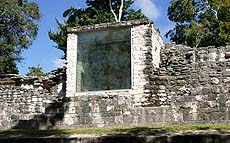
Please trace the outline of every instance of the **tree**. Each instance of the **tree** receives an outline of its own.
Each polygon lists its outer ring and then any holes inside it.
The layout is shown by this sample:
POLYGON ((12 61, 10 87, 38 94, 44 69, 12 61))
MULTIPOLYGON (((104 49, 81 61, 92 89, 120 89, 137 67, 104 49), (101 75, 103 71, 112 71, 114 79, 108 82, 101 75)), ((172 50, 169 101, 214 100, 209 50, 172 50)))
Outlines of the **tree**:
POLYGON ((41 67, 39 65, 36 67, 29 67, 29 72, 25 75, 30 76, 40 76, 44 75, 44 74, 41 67))
POLYGON ((174 29, 165 34, 167 38, 170 37, 170 40, 175 42, 179 44, 186 44, 192 47, 197 47, 214 45, 216 46, 225 45, 230 43, 230 0, 217 0, 219 1, 213 0, 171 0, 171 3, 168 9, 168 18, 172 21, 177 23, 174 29))
POLYGON ((138 19, 143 19, 147 18, 141 13, 141 10, 134 10, 129 7, 133 4, 134 0, 114 0, 110 1, 106 0, 86 0, 87 7, 85 8, 78 9, 72 7, 63 12, 63 17, 67 18, 67 20, 63 23, 62 23, 58 21, 57 20, 58 30, 54 32, 50 31, 49 34, 50 39, 57 43, 57 48, 61 50, 66 54, 66 48, 67 44, 66 37, 66 28, 64 27, 73 27, 77 26, 90 25, 94 24, 111 22, 118 21, 122 21, 138 19), (119 14, 117 19, 117 17, 116 12, 118 15, 119 14))
POLYGON ((122 11, 123 13, 124 0, 121 0, 121 5, 120 5, 118 18, 117 19, 117 15, 114 11, 112 5, 112 0, 109 0, 110 8, 111 11, 114 17, 116 22, 120 22, 121 21, 122 11))
POLYGON ((41 15, 39 11, 39 8, 37 4, 33 2, 29 2, 26 0, 1 0, 0 3, 0 72, 3 73, 18 73, 17 66, 16 68, 16 63, 21 61, 22 60, 21 53, 24 49, 27 49, 35 38, 37 34, 38 28, 38 26, 36 22, 40 19, 41 15))

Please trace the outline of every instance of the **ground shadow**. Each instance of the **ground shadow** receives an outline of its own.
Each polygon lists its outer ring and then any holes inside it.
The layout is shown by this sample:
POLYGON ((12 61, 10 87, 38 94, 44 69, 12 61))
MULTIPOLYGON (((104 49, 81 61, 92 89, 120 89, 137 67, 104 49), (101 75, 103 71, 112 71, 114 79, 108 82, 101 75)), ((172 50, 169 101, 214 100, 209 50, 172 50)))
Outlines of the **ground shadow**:
MULTIPOLYGON (((203 132, 198 133, 195 131, 186 132, 182 133, 174 133, 163 130, 157 129, 157 128, 133 127, 134 128, 124 129, 118 129, 119 133, 121 131, 123 131, 127 133, 119 134, 114 134, 102 135, 98 136, 90 135, 80 136, 82 135, 75 136, 71 136, 61 135, 61 131, 56 130, 44 130, 42 134, 45 136, 39 136, 33 135, 28 129, 26 134, 19 136, 7 138, 2 138, 3 133, 1 131, 0 134, 0 142, 3 143, 29 143, 33 142, 34 143, 67 143, 229 143, 230 141, 230 136, 229 132, 225 131, 207 132, 203 132), (28 137, 28 134, 34 136, 32 137, 28 137), (54 135, 56 132, 56 136, 51 136, 49 135, 54 135)), ((5 136, 6 135, 10 133, 5 132, 5 136)))

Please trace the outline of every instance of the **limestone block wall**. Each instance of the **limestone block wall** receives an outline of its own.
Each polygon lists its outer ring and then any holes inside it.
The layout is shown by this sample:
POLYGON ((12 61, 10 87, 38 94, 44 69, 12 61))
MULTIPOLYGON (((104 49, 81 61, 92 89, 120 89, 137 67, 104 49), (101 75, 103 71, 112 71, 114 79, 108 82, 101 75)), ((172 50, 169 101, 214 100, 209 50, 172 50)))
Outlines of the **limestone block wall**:
POLYGON ((33 77, 13 75, 0 75, 0 129, 23 128, 34 128, 39 129, 48 128, 68 128, 91 127, 120 126, 137 126, 161 124, 202 123, 209 123, 230 122, 230 46, 220 47, 204 47, 196 49, 182 45, 170 44, 163 44, 162 39, 151 21, 136 21, 103 24, 73 28, 68 28, 67 69, 59 69, 41 77, 33 77), (114 90, 90 92, 76 92, 76 64, 77 32, 82 31, 97 30, 105 28, 119 28, 123 27, 131 27, 131 51, 132 89, 122 90, 114 90))
POLYGON ((148 119, 143 116, 144 109, 141 108, 146 105, 146 100, 150 95, 150 90, 146 88, 150 74, 145 71, 151 71, 157 64, 153 64, 153 51, 159 51, 163 45, 163 41, 155 29, 154 29, 152 21, 132 21, 117 23, 102 24, 98 25, 74 28, 70 28, 68 36, 67 65, 66 74, 67 72, 67 80, 65 79, 65 75, 61 70, 42 77, 27 77, 12 75, 2 75, 0 87, 1 90, 0 95, 1 103, 0 107, 1 111, 0 126, 2 129, 17 128, 64 128, 87 127, 97 127, 123 125, 138 125, 147 124, 148 119), (131 39, 132 85, 132 89, 122 90, 101 91, 95 92, 76 93, 76 80, 77 36, 79 36, 75 33, 79 31, 96 30, 103 28, 118 28, 123 27, 131 27, 131 39), (152 45, 153 41, 158 41, 154 46, 159 48, 152 50, 152 45), (157 35, 153 36, 155 32, 157 35))
MULTIPOLYGON (((125 91, 116 93, 112 91, 108 92, 102 92, 83 94, 79 96, 71 97, 71 102, 64 118, 65 127, 73 128, 78 127, 93 127, 116 126, 129 126, 165 124, 198 123, 225 123, 230 121, 229 111, 230 101, 230 83, 229 81, 230 77, 229 70, 230 66, 229 53, 230 47, 204 47, 197 49, 191 48, 183 45, 167 44, 160 50, 160 59, 159 68, 154 67, 151 63, 153 59, 151 54, 145 53, 145 67, 143 71, 146 76, 140 78, 145 79, 144 94, 130 94, 130 92, 125 91)), ((147 37, 144 41, 148 41, 147 37)), ((146 48, 147 52, 150 49, 146 48)))
POLYGON ((144 114, 145 109, 141 108, 149 104, 147 101, 147 97, 151 96, 150 90, 146 86, 149 82, 150 74, 154 67, 159 67, 160 58, 159 60, 160 49, 164 46, 163 41, 156 29, 153 27, 153 23, 150 21, 144 21, 136 20, 127 22, 115 23, 101 24, 97 25, 72 28, 68 28, 69 35, 69 39, 68 43, 69 47, 69 53, 67 49, 67 97, 69 97, 70 101, 63 120, 63 124, 59 127, 66 127, 70 128, 79 127, 94 127, 132 125, 140 125, 147 124, 152 120, 148 120, 144 114), (77 40, 78 32, 91 31, 109 28, 121 28, 124 27, 131 27, 131 52, 132 88, 125 90, 113 90, 92 92, 88 92, 76 93, 76 77, 71 75, 76 75, 76 69, 73 69, 74 65, 76 65, 76 52, 77 46, 76 42, 77 40))
POLYGON ((67 55, 67 66, 66 73, 68 73, 66 78, 66 96, 74 96, 76 92, 76 71, 77 63, 76 65, 77 55, 77 51, 76 47, 77 43, 77 35, 72 33, 69 33, 67 39, 67 48, 68 46, 67 55))
POLYGON ((26 76, 10 75, 0 75, 0 129, 25 128, 45 128, 53 126, 56 120, 58 121, 59 117, 54 118, 62 107, 56 106, 58 104, 58 100, 61 100, 65 93, 65 89, 63 88, 65 85, 65 69, 58 69, 58 70, 51 72, 45 76, 39 77, 26 76))
POLYGON ((159 68, 154 70, 151 76, 150 80, 150 84, 152 96, 147 100, 152 103, 152 106, 158 107, 167 106, 176 111, 176 115, 178 119, 182 122, 229 122, 230 116, 229 117, 230 97, 230 60, 229 58, 230 46, 220 47, 203 47, 195 49, 182 45, 168 44, 161 52, 161 63, 159 68))

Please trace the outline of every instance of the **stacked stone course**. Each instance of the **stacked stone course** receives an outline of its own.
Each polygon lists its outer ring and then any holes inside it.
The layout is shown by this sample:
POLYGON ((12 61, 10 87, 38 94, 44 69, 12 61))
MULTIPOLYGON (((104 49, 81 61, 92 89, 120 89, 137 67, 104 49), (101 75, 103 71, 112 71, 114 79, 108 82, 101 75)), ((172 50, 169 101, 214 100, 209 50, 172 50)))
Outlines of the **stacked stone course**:
POLYGON ((0 75, 0 129, 21 128, 68 128, 91 127, 118 126, 137 126, 161 124, 208 123, 230 122, 230 46, 220 47, 212 47, 192 48, 184 45, 168 44, 164 44, 159 34, 150 21, 131 21, 119 23, 101 24, 87 27, 69 28, 68 41, 67 62, 67 81, 66 78, 65 69, 59 69, 41 77, 31 77, 12 75, 0 75), (93 30, 98 30, 104 28, 116 28, 124 26, 131 28, 131 34, 132 88, 127 90, 118 90, 76 93, 76 56, 77 32, 93 30))
POLYGON ((1 129, 18 128, 31 128, 36 127, 33 125, 40 121, 35 121, 36 120, 41 120, 39 119, 34 118, 35 116, 45 114, 47 108, 51 103, 55 103, 56 98, 60 96, 64 96, 62 89, 58 88, 59 83, 62 85, 64 81, 65 69, 59 69, 50 73, 41 77, 31 76, 7 75, 0 75, 0 125, 1 129), (31 120, 35 120, 32 123, 31 120), (26 123, 31 122, 31 124, 26 123))
POLYGON ((230 92, 230 59, 225 55, 228 55, 230 51, 230 46, 222 47, 203 47, 196 49, 181 45, 170 44, 165 46, 165 48, 161 52, 161 61, 160 68, 155 69, 150 79, 150 86, 152 93, 152 97, 149 97, 149 102, 152 102, 154 107, 155 106, 159 107, 163 105, 169 106, 176 109, 180 115, 183 122, 228 122, 230 117, 229 116, 229 112, 230 106, 229 102, 230 92))

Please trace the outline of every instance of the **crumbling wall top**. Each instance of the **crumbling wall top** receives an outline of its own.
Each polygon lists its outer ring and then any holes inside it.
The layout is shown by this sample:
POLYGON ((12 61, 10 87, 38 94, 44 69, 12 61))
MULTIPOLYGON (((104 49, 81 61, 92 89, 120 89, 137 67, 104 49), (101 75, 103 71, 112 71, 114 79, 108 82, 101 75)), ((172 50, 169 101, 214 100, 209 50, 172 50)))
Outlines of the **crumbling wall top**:
POLYGON ((141 25, 148 24, 153 24, 153 21, 149 20, 141 19, 143 20, 135 20, 125 21, 117 22, 107 23, 103 23, 91 25, 82 26, 74 27, 67 27, 67 32, 69 33, 82 32, 96 30, 104 29, 108 28, 112 28, 129 26, 141 25))
POLYGON ((20 86, 24 84, 28 84, 43 83, 45 81, 47 81, 50 85, 54 85, 59 83, 60 81, 65 80, 65 67, 61 68, 59 68, 48 73, 44 75, 39 77, 40 76, 27 76, 23 75, 9 74, 0 74, 0 86, 5 85, 13 85, 20 86))

